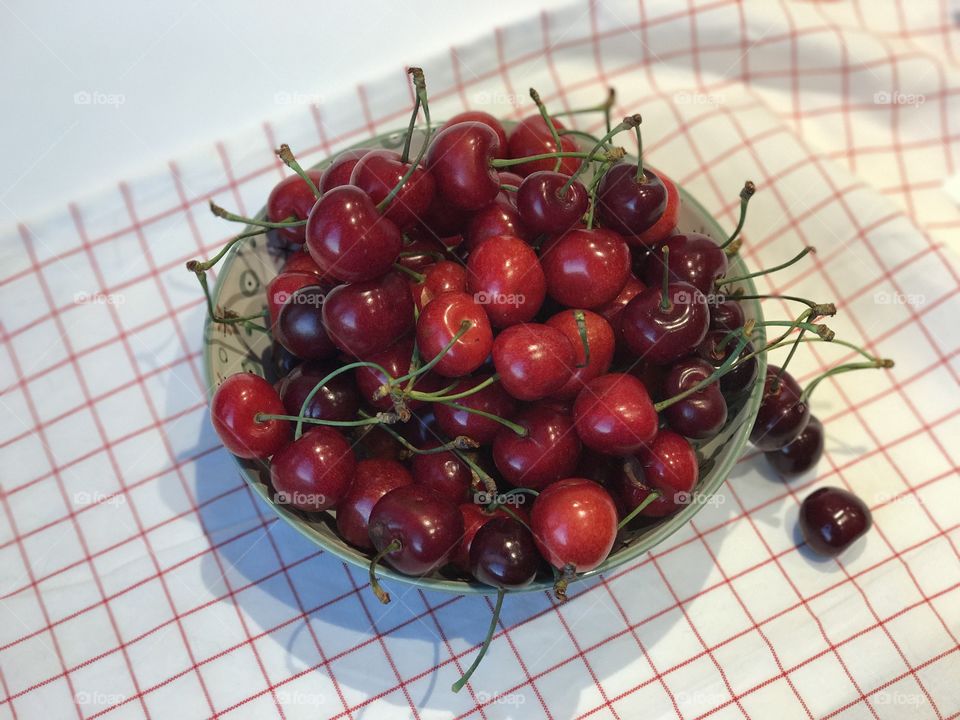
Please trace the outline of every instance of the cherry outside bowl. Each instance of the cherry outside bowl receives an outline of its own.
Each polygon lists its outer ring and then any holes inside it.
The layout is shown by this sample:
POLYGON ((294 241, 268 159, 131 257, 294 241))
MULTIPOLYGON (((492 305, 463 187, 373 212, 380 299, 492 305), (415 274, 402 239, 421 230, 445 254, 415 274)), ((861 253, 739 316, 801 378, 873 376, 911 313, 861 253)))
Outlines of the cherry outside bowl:
MULTIPOLYGON (((722 486, 745 447, 761 400, 762 383, 757 383, 749 392, 732 402, 727 423, 716 437, 695 445, 701 470, 694 496, 696 500, 675 513, 626 536, 626 543, 616 545, 604 564, 580 577, 588 577, 606 572, 638 558, 655 547, 688 522, 722 486)), ((213 295, 215 306, 230 309, 241 315, 253 315, 266 309, 266 286, 279 270, 282 258, 263 235, 252 238, 233 248, 222 261, 213 295)), ((257 373, 272 380, 269 360, 271 343, 266 335, 216 326, 207 318, 204 330, 204 367, 210 395, 226 377, 241 371, 257 373)), ((337 536, 332 512, 309 515, 272 502, 269 484, 269 472, 263 464, 237 458, 243 478, 277 515, 327 552, 359 568, 367 569, 369 558, 337 536)), ((409 577, 382 564, 377 568, 379 576, 433 590, 455 593, 496 593, 495 589, 479 583, 445 577, 439 574, 425 577, 409 577)), ((681 232, 700 232, 722 242, 727 233, 692 196, 678 187, 681 199, 678 224, 681 232)), ((401 149, 404 130, 368 139, 351 147, 401 149)), ((763 320, 759 302, 750 300, 742 303, 747 319, 763 320)), ((552 579, 545 578, 515 592, 543 591, 552 588, 552 579)), ((730 275, 741 275, 747 272, 741 257, 737 256, 730 262, 730 275)), ((738 284, 747 294, 758 294, 751 280, 738 284)), ((413 141, 413 155, 424 140, 423 134, 418 132, 413 141)), ((761 356, 757 377, 761 379, 765 376, 765 358, 761 356)), ((330 163, 332 157, 316 166, 321 169, 330 163)))

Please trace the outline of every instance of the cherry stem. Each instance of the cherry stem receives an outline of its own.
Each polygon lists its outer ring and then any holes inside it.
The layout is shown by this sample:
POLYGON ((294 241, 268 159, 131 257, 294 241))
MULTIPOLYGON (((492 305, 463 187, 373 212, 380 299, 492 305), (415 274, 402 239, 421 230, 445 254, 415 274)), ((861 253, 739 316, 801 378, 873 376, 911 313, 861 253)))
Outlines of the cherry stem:
POLYGON ((804 403, 808 402, 811 395, 820 383, 830 377, 840 374, 865 369, 888 369, 894 367, 894 360, 883 358, 872 362, 854 363, 843 364, 830 369, 814 379, 805 387, 800 397, 800 402, 804 403))
POLYGON ((605 175, 613 165, 612 160, 604 163, 596 174, 591 184, 589 192, 589 200, 590 202, 586 220, 586 226, 588 230, 592 229, 594 222, 598 188, 601 181, 605 175))
POLYGON ((568 564, 559 572, 559 576, 554 583, 554 593, 557 599, 563 601, 567 600, 567 588, 569 584, 576 577, 575 568, 572 564, 568 564))
MULTIPOLYGON (((758 325, 765 327, 788 327, 792 329, 780 337, 787 337, 794 328, 813 332, 826 341, 832 341, 835 335, 834 331, 824 324, 810 324, 799 319, 796 321, 764 321, 758 325)), ((808 315, 809 311, 805 311, 802 317, 808 315)))
MULTIPOLYGON (((550 132, 554 142, 556 150, 560 151, 562 147, 559 135, 557 129, 550 116, 538 93, 534 88, 530 88, 529 93, 531 98, 535 103, 541 116, 550 132)), ((554 168, 554 172, 559 172, 562 163, 562 159, 558 157, 554 168)))
POLYGON ((672 303, 669 296, 669 281, 670 277, 669 258, 669 246, 665 245, 662 248, 663 263, 664 269, 662 281, 662 293, 660 306, 661 310, 666 311, 672 307, 672 303))
POLYGON ((282 144, 275 152, 280 159, 302 179, 306 182, 316 198, 319 199, 321 194, 313 180, 302 168, 287 144, 282 144))
POLYGON ((259 229, 242 233, 236 236, 229 241, 213 256, 206 261, 191 260, 186 263, 187 270, 199 274, 211 269, 226 255, 230 248, 242 241, 249 238, 265 234, 266 229, 259 229))
POLYGON ((574 316, 578 331, 585 355, 583 363, 576 365, 576 368, 584 368, 590 365, 590 348, 586 323, 585 314, 583 310, 574 310, 574 316))
POLYGON ((271 420, 283 420, 294 421, 317 425, 324 425, 338 427, 352 427, 370 425, 381 423, 386 424, 394 423, 399 419, 396 414, 382 412, 373 417, 348 421, 340 421, 319 419, 310 417, 289 415, 257 413, 255 416, 255 422, 263 422, 271 420))
MULTIPOLYGON (((463 320, 458 331, 444 347, 434 358, 418 369, 386 383, 380 389, 378 397, 383 397, 389 393, 389 387, 396 384, 400 384, 412 378, 423 374, 427 372, 437 365, 444 356, 456 343, 463 336, 473 327, 473 323, 467 320, 463 320), (388 388, 384 393, 384 387, 388 388)), ((390 374, 384 373, 388 378, 390 374)))
POLYGON ((560 198, 565 197, 565 194, 574 181, 580 176, 597 156, 600 152, 604 150, 607 144, 615 135, 639 124, 641 116, 637 114, 626 118, 621 123, 611 130, 602 138, 598 140, 588 155, 557 193, 560 198))
MULTIPOLYGON (((825 340, 822 338, 814 338, 806 337, 802 339, 802 343, 821 342, 830 342, 831 344, 843 346, 853 351, 872 363, 894 362, 891 360, 886 360, 872 355, 862 348, 850 342, 839 339, 829 340, 825 340)), ((765 351, 767 352, 785 347, 793 342, 792 340, 785 340, 775 344, 768 344, 761 352, 765 351)))
POLYGON ((510 184, 501 184, 500 186, 501 190, 504 190, 510 192, 518 192, 519 188, 518 186, 510 184))
POLYGON ((431 123, 428 105, 425 79, 422 69, 414 67, 409 69, 408 73, 412 75, 418 102, 422 107, 425 119, 425 139, 421 146, 416 159, 411 163, 409 168, 384 199, 377 204, 376 209, 381 213, 389 205, 412 176, 416 170, 420 168, 420 164, 426 152, 431 129, 431 123))
POLYGON ((565 158, 569 157, 574 158, 585 158, 590 156, 590 153, 579 151, 560 151, 562 152, 536 154, 519 158, 511 158, 503 159, 495 158, 490 161, 491 167, 498 168, 507 167, 540 160, 549 159, 565 158))
MULTIPOLYGON (((601 139, 597 136, 591 133, 575 129, 567 129, 566 128, 558 130, 558 134, 562 136, 566 136, 568 135, 580 137, 589 140, 594 144, 599 143, 601 139)), ((609 143, 606 143, 602 146, 606 149, 609 149, 613 146, 609 143)))
POLYGON ((494 374, 482 382, 469 389, 450 395, 444 395, 442 390, 430 393, 415 391, 409 393, 416 399, 431 402, 457 400, 477 393, 497 382, 500 380, 499 374, 494 374))
POLYGON ((402 544, 400 540, 395 538, 385 547, 373 556, 368 568, 370 587, 378 599, 383 604, 387 604, 391 601, 390 596, 381 586, 376 576, 376 567, 379 561, 388 554, 402 549, 402 544))
POLYGON ((754 299, 779 299, 801 303, 810 308, 813 312, 812 317, 827 317, 834 316, 837 311, 835 303, 817 303, 808 299, 795 296, 774 294, 737 294, 733 298, 737 300, 754 299))
MULTIPOLYGON (((610 130, 610 113, 615 103, 616 97, 616 92, 613 87, 609 87, 606 100, 601 104, 595 106, 553 113, 554 118, 559 117, 593 113, 596 112, 604 112, 606 115, 606 126, 608 133, 610 130)), ((566 131, 571 133, 577 131, 566 131)))
POLYGON ((741 276, 732 278, 719 278, 716 282, 716 287, 739 282, 749 279, 773 273, 789 267, 796 263, 808 254, 812 252, 816 253, 814 246, 807 246, 798 254, 789 260, 781 264, 768 269, 758 271, 741 276))
POLYGON ((458 450, 453 450, 454 454, 471 469, 472 472, 476 474, 483 484, 486 492, 495 498, 498 492, 498 488, 494 479, 487 473, 474 461, 467 455, 458 450))
MULTIPOLYGON (((720 249, 727 249, 738 237, 744 225, 749 201, 756 192, 756 188, 754 182, 747 180, 740 193, 740 213, 738 223, 733 232, 724 243, 720 245, 720 249)), ((729 254, 734 254, 738 248, 730 250, 729 254)))
POLYGON ((743 332, 742 337, 738 342, 737 346, 727 359, 707 377, 686 390, 672 397, 654 404, 655 411, 659 413, 676 403, 705 388, 733 369, 742 351, 749 344, 750 338, 743 332))
MULTIPOLYGON (((415 95, 414 106, 409 123, 401 154, 401 162, 406 163, 409 159, 409 152, 413 134, 421 105, 420 95, 416 90, 416 79, 414 79, 415 95)), ((410 68, 408 71, 409 74, 414 75, 414 71, 418 70, 421 77, 423 76, 422 69, 416 68, 410 68)))
POLYGON ((504 418, 488 412, 443 399, 436 399, 432 402, 438 402, 447 406, 492 420, 501 424, 510 429, 520 437, 524 437, 528 434, 526 428, 504 418))
POLYGON ((289 228, 305 226, 308 220, 286 220, 279 222, 274 222, 241 216, 230 212, 215 203, 211 200, 209 203, 210 210, 216 216, 229 221, 270 229, 281 228, 289 228))
MULTIPOLYGON (((413 454, 437 454, 448 451, 467 450, 475 449, 479 447, 479 443, 472 439, 466 436, 458 436, 451 440, 435 447, 423 449, 416 447, 400 434, 392 428, 387 425, 382 425, 381 428, 389 434, 403 446, 408 451, 413 454)), ((362 417, 369 418, 374 417, 362 410, 357 413, 362 417)))
POLYGON ((299 439, 302 433, 302 424, 306 415, 311 402, 320 389, 331 380, 341 374, 360 367, 370 367, 377 370, 386 377, 389 377, 389 373, 379 364, 367 361, 357 361, 357 362, 346 364, 336 369, 320 380, 315 385, 307 395, 301 405, 298 421, 295 430, 295 439, 299 439))
POLYGON ((222 316, 217 314, 213 302, 209 289, 206 273, 201 271, 196 271, 195 273, 203 291, 205 297, 208 314, 212 322, 225 325, 232 325, 239 324, 249 331, 254 330, 265 333, 269 332, 267 328, 252 321, 263 318, 263 313, 249 316, 222 316))
POLYGON ((505 594, 504 588, 498 589, 497 598, 493 611, 489 627, 483 642, 477 655, 471 664, 458 681, 451 686, 452 691, 455 693, 459 692, 468 681, 481 662, 489 647, 498 624, 505 594))
POLYGON ((638 158, 635 179, 636 183, 642 183, 646 182, 646 178, 643 167, 643 150, 642 135, 639 121, 635 127, 635 131, 638 145, 638 158))
POLYGON ((417 272, 399 263, 393 263, 393 267, 397 270, 406 274, 418 283, 423 283, 426 279, 425 275, 417 272))
POLYGON ((618 523, 617 528, 619 530, 626 526, 630 522, 642 512, 642 511, 656 500, 661 497, 661 493, 657 491, 652 492, 636 507, 618 523))

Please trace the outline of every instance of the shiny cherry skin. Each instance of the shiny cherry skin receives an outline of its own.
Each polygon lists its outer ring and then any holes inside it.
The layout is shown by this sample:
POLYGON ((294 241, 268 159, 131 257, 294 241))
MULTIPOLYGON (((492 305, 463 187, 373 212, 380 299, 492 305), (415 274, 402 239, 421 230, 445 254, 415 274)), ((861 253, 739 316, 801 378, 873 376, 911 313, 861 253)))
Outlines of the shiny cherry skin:
POLYGON ((671 283, 668 287, 668 305, 664 308, 661 288, 649 287, 629 302, 621 317, 623 337, 628 347, 639 359, 658 364, 667 364, 690 353, 705 338, 709 325, 709 313, 703 293, 687 283, 671 283))
POLYGON ((623 310, 632 299, 646 289, 646 285, 636 278, 634 274, 630 273, 624 286, 614 299, 593 309, 599 314, 605 318, 611 326, 618 340, 621 336, 621 319, 623 310))
POLYGON ((226 378, 217 389, 211 401, 211 421, 218 436, 228 451, 239 457, 247 459, 266 459, 290 442, 292 426, 285 420, 270 420, 258 422, 254 419, 258 413, 282 415, 286 413, 279 395, 272 385, 260 376, 249 373, 237 373, 226 378))
POLYGON ((715 281, 726 274, 728 265, 727 255, 710 237, 696 232, 671 236, 660 245, 660 254, 654 253, 645 267, 644 281, 650 286, 660 286, 664 272, 662 252, 663 247, 669 248, 668 262, 671 282, 684 282, 692 285, 706 295, 715 294, 715 281))
MULTIPOLYGON (((347 421, 356 419, 359 403, 359 396, 356 385, 348 373, 343 373, 326 382, 312 398, 304 415, 310 418, 337 421, 347 421)), ((279 382, 279 391, 287 415, 299 415, 304 401, 315 386, 336 368, 333 364, 320 363, 308 361, 295 369, 279 382)))
POLYGON ((400 256, 396 263, 413 271, 422 273, 426 268, 445 259, 446 255, 446 249, 440 241, 434 238, 416 237, 408 237, 404 243, 400 256))
POLYGON ((274 502, 294 507, 305 512, 319 512, 336 506, 349 488, 356 462, 351 446, 340 432, 328 426, 313 426, 298 439, 286 446, 272 458, 270 470, 271 483, 276 493, 274 502))
POLYGON ((652 248, 676 233, 676 229, 681 201, 677 187, 662 171, 654 170, 655 173, 666 188, 667 195, 666 206, 660 218, 648 229, 636 235, 624 235, 629 245, 637 249, 652 248))
POLYGON ((351 149, 341 152, 322 173, 318 188, 323 195, 336 187, 349 185, 353 170, 361 158, 372 150, 364 147, 364 149, 351 149))
POLYGON ((469 558, 471 574, 480 582, 497 588, 519 588, 530 584, 535 579, 541 559, 531 532, 523 524, 512 518, 494 518, 482 525, 476 532, 472 540, 469 558))
MULTIPOLYGON (((298 175, 291 175, 280 181, 272 190, 268 198, 266 206, 266 219, 272 222, 280 222, 292 218, 298 220, 306 220, 317 199, 309 185, 298 175)), ((277 236, 290 243, 297 244, 303 244, 305 237, 305 226, 300 226, 289 228, 277 228, 277 236)), ((308 170, 307 174, 316 185, 320 182, 321 173, 316 170, 308 170)))
POLYGON ((457 548, 463 533, 463 520, 458 507, 427 486, 414 483, 396 488, 385 494, 374 506, 369 519, 369 536, 376 552, 384 551, 394 540, 398 540, 401 547, 386 554, 384 558, 394 568, 408 575, 419 576, 425 575, 443 566, 457 548))
POLYGON ((470 211, 452 205, 443 198, 438 191, 435 195, 434 200, 426 212, 419 218, 419 222, 412 232, 416 235, 438 241, 462 233, 470 218, 470 211))
POLYGON ((578 435, 586 446, 598 452, 614 455, 627 455, 635 452, 651 441, 657 433, 658 423, 657 414, 645 386, 635 377, 629 374, 611 373, 592 379, 576 398, 573 409, 574 424, 578 435))
POLYGON ((492 129, 496 134, 499 142, 499 148, 495 157, 500 158, 505 158, 508 145, 508 140, 506 132, 502 124, 497 118, 490 114, 482 111, 466 111, 453 116, 445 123, 444 128, 461 123, 468 122, 478 122, 486 125, 492 129))
MULTIPOLYGON (((727 418, 727 405, 718 381, 715 380, 702 389, 664 409, 664 415, 671 428, 687 438, 698 439, 706 439, 715 436, 725 425, 727 418)), ((664 397, 669 398, 680 394, 708 379, 716 368, 708 362, 696 357, 680 359, 671 366, 663 382, 662 391, 664 397)))
POLYGON ((416 324, 417 342, 421 356, 426 363, 445 352, 433 369, 436 374, 446 377, 461 377, 470 374, 485 362, 493 346, 493 334, 489 319, 483 307, 476 303, 471 295, 459 291, 440 294, 423 309, 416 324), (445 347, 451 342, 460 330, 465 320, 470 324, 469 329, 444 352, 445 347))
POLYGON ((781 478, 787 479, 801 475, 814 467, 822 456, 824 445, 824 431, 822 423, 812 414, 806 426, 792 442, 777 450, 764 453, 764 457, 781 478))
POLYGON ((268 314, 271 328, 276 325, 281 309, 296 291, 306 287, 318 285, 318 277, 312 273, 302 272, 281 272, 269 282, 266 289, 268 314))
POLYGON ((426 164, 436 182, 438 197, 448 204, 466 211, 477 210, 491 203, 500 191, 499 175, 490 164, 501 148, 496 132, 485 124, 477 122, 466 122, 446 127, 433 137, 426 155, 426 164))
POLYGON ((464 243, 468 250, 472 250, 485 240, 489 238, 501 235, 505 235, 528 239, 529 233, 521 219, 520 214, 510 201, 502 197, 498 196, 493 202, 477 211, 472 215, 464 233, 464 243))
POLYGON ((628 458, 623 467, 623 472, 616 482, 615 492, 624 515, 633 510, 653 492, 660 494, 639 514, 646 517, 664 517, 689 503, 699 476, 699 469, 694 449, 684 437, 673 431, 665 429, 660 431, 651 443, 640 450, 635 458, 628 458))
POLYGON ((421 310, 436 296, 446 292, 465 292, 467 288, 467 270, 459 263, 447 260, 441 260, 422 269, 421 273, 424 277, 423 282, 411 281, 411 292, 417 309, 421 310))
POLYGON ((290 273, 306 273, 316 275, 322 285, 330 279, 325 277, 322 271, 309 254, 305 248, 292 253, 288 256, 281 269, 279 274, 290 273))
POLYGON ((413 483, 413 477, 403 464, 393 459, 366 459, 358 462, 349 488, 337 504, 336 520, 338 533, 349 543, 364 550, 372 550, 373 546, 369 538, 368 525, 370 514, 375 504, 390 490, 413 483))
POLYGON ((721 302, 711 303, 709 308, 710 312, 710 330, 722 330, 726 332, 732 331, 744 326, 745 322, 745 316, 741 304, 734 300, 728 299, 721 302))
POLYGON ((363 282, 379 277, 389 270, 401 251, 403 243, 400 228, 388 218, 379 213, 373 200, 367 193, 356 187, 347 185, 335 188, 322 196, 310 213, 306 231, 306 246, 311 256, 325 274, 344 282, 363 282))
POLYGON ((547 292, 555 300, 566 307, 592 309, 606 304, 615 299, 624 287, 630 274, 630 253, 626 242, 616 233, 602 228, 584 229, 573 230, 545 244, 541 252, 541 261, 547 281, 547 292))
MULTIPOLYGON (((737 338, 728 338, 728 330, 710 330, 696 349, 697 355, 715 367, 721 366, 730 356, 737 347, 737 338)), ((758 370, 757 359, 753 357, 721 377, 720 382, 721 391, 726 394, 734 395, 753 387, 757 378, 758 370)), ((741 359, 752 353, 754 347, 748 343, 740 353, 741 359)))
POLYGON ((538 258, 532 247, 519 238, 506 235, 500 235, 486 239, 470 253, 466 268, 467 290, 484 308, 492 325, 499 328, 530 321, 536 316, 546 296, 546 279, 538 258))
MULTIPOLYGON (((459 506, 464 525, 464 533, 458 546, 451 559, 452 564, 466 574, 470 573, 469 555, 473 538, 478 530, 487 522, 495 518, 507 518, 511 517, 501 505, 490 512, 485 505, 474 502, 466 502, 459 506)), ((510 510, 527 522, 530 515, 521 507, 515 505, 510 510)))
POLYGON ((277 322, 273 329, 276 340, 293 354, 304 359, 329 359, 336 355, 337 349, 329 335, 323 320, 323 307, 327 294, 327 289, 316 285, 312 285, 297 290, 286 300, 279 313, 277 322))
POLYGON ((586 188, 576 179, 562 196, 559 192, 565 187, 570 178, 566 175, 551 171, 541 171, 529 174, 519 186, 516 196, 517 209, 524 226, 532 233, 562 234, 577 225, 587 210, 589 198, 586 188))
POLYGON ((644 177, 640 182, 636 178, 637 168, 635 162, 621 161, 610 168, 604 176, 597 189, 597 205, 596 212, 601 223, 621 234, 636 236, 653 226, 663 214, 667 205, 667 190, 657 173, 648 169, 644 169, 644 177))
POLYGON ((493 459, 502 477, 513 486, 540 490, 555 481, 571 475, 577 467, 581 450, 581 444, 569 415, 546 406, 529 406, 511 419, 526 430, 526 436, 519 436, 514 430, 502 426, 493 441, 493 459))
MULTIPOLYGON (((367 361, 382 366, 389 374, 391 379, 396 379, 409 373, 414 344, 412 336, 408 336, 397 341, 385 349, 364 358, 367 361)), ((354 369, 354 376, 359 393, 365 403, 378 410, 387 411, 393 409, 393 402, 389 396, 374 398, 378 391, 388 380, 380 371, 372 367, 364 366, 354 369)), ((412 400, 407 405, 413 410, 423 402, 412 400)))
POLYGON ((271 346, 269 354, 269 366, 273 371, 275 377, 284 377, 294 370, 298 366, 302 363, 302 359, 295 356, 274 340, 271 346))
MULTIPOLYGON (((374 204, 380 204, 401 180, 412 166, 412 162, 402 162, 400 154, 390 150, 372 150, 364 155, 356 164, 351 175, 350 184, 357 186, 369 195, 374 204)), ((427 211, 434 198, 436 190, 433 176, 421 165, 413 173, 383 211, 383 216, 394 222, 402 230, 412 227, 421 215, 427 211)))
MULTIPOLYGON (((546 123, 538 113, 524 119, 509 132, 508 157, 518 158, 547 153, 553 153, 559 150, 569 152, 578 150, 576 142, 569 136, 560 136, 560 148, 558 148, 546 123)), ((525 176, 538 171, 553 171, 556 165, 556 159, 544 159, 536 161, 529 161, 510 168, 519 175, 525 176)), ((580 160, 576 158, 562 158, 559 171, 569 176, 573 174, 579 166, 580 160)), ((556 119, 550 119, 557 130, 564 130, 564 125, 556 119)))
POLYGON ((572 310, 568 309, 560 312, 547 320, 546 324, 559 330, 567 337, 574 349, 575 355, 575 363, 572 376, 562 388, 555 393, 556 398, 574 398, 589 381, 607 372, 612 364, 615 348, 615 336, 612 327, 600 314, 586 310, 572 310), (589 362, 587 362, 587 349, 580 334, 580 326, 577 319, 577 313, 582 313, 589 353, 589 362))
POLYGON ((492 347, 494 365, 501 378, 500 382, 507 393, 520 400, 531 401, 543 398, 555 393, 565 386, 572 374, 576 363, 574 348, 563 332, 547 325, 536 323, 522 323, 505 328, 495 339, 492 347))
POLYGON ((872 525, 872 515, 869 508, 860 498, 846 490, 834 487, 822 487, 807 496, 801 505, 799 517, 799 526, 804 539, 811 550, 825 557, 835 557, 851 546, 854 542, 867 533, 872 525))
POLYGON ((438 453, 415 454, 411 460, 411 471, 416 483, 429 487, 451 502, 458 505, 466 501, 470 498, 472 487, 472 474, 470 468, 454 453, 450 451, 438 453))
POLYGON ((533 505, 530 522, 536 544, 541 554, 553 567, 563 570, 570 565, 577 574, 597 568, 607 557, 616 538, 618 519, 616 506, 609 493, 597 483, 584 478, 567 478, 551 484, 540 493, 533 505))
POLYGON ((329 292, 323 304, 323 321, 330 338, 339 349, 354 357, 367 357, 384 349, 413 329, 414 321, 414 307, 406 276, 397 271, 393 271, 376 280, 339 286, 329 292))
POLYGON ((760 450, 768 452, 780 449, 797 439, 809 421, 810 415, 809 405, 801 400, 802 390, 796 380, 788 372, 784 372, 779 383, 774 383, 780 370, 779 366, 767 365, 763 396, 750 437, 751 442, 760 450))
MULTIPOLYGON (((440 403, 435 403, 433 407, 439 427, 443 433, 449 437, 467 436, 483 446, 491 443, 499 430, 503 428, 502 424, 479 414, 440 403)), ((505 391, 498 381, 475 393, 458 399, 456 404, 472 410, 477 410, 503 418, 512 418, 516 409, 516 400, 505 391)), ((489 374, 462 379, 450 394, 464 392, 489 379, 489 374)))

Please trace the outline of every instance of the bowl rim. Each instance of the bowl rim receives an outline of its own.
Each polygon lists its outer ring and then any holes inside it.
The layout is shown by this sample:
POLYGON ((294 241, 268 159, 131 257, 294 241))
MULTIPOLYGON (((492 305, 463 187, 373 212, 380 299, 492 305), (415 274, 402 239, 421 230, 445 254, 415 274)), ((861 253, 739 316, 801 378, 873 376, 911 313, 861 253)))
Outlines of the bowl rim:
MULTIPOLYGON (((596 568, 576 576, 576 582, 592 578, 633 561, 650 551, 687 524, 707 503, 694 501, 677 512, 664 518, 633 543, 611 554, 596 568)), ((758 358, 758 379, 739 412, 746 412, 747 419, 731 435, 726 444, 733 444, 721 463, 711 469, 712 475, 709 483, 698 483, 695 489, 698 496, 712 497, 718 492, 741 457, 762 399, 767 355, 761 353, 758 358)), ((367 569, 370 560, 362 552, 343 543, 333 543, 316 531, 298 515, 272 501, 264 485, 254 477, 249 467, 239 458, 231 454, 248 486, 267 503, 279 517, 312 542, 341 560, 361 569, 367 569)), ((386 578, 423 589, 459 594, 496 594, 498 589, 473 581, 427 576, 408 576, 381 562, 377 567, 378 579, 386 578)), ((675 183, 681 202, 693 207, 703 219, 708 235, 722 237, 727 235, 712 214, 691 194, 675 183)), ((204 321, 203 371, 207 385, 208 400, 212 399, 217 386, 212 361, 212 344, 209 340, 212 322, 208 314, 204 321)), ((348 150, 370 147, 372 142, 394 139, 404 129, 378 134, 341 149, 331 156, 313 165, 311 169, 324 169, 339 155, 348 150)), ((221 279, 227 277, 243 242, 232 246, 222 261, 211 296, 214 306, 218 305, 223 286, 221 279)), ((549 580, 537 580, 524 588, 510 589, 508 593, 531 592, 549 590, 554 583, 549 580)), ((760 300, 752 299, 740 301, 747 304, 759 323, 764 319, 760 300)), ((740 282, 751 296, 758 294, 753 279, 740 282)), ((757 328, 760 342, 766 344, 766 334, 762 325, 757 328)), ((745 267, 742 256, 736 255, 737 262, 745 267)), ((505 127, 516 123, 504 120, 505 127)), ((265 214, 262 209, 255 217, 259 218, 265 214)), ((258 229, 248 225, 243 231, 258 229)))

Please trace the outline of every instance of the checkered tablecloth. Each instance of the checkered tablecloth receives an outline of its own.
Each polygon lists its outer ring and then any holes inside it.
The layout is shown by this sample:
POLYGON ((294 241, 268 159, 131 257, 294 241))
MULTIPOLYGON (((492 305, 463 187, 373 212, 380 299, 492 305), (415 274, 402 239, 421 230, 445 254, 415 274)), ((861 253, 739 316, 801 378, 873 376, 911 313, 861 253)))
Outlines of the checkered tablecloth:
MULTIPOLYGON (((596 104, 616 85, 619 114, 642 112, 648 156, 732 227, 742 180, 758 183, 743 251, 752 267, 775 264, 810 243, 820 251, 812 260, 761 285, 839 304, 836 332, 898 362, 894 371, 852 374, 820 386, 813 407, 828 429, 827 451, 817 470, 787 485, 774 479, 761 458, 748 453, 718 496, 683 530, 641 560, 573 590, 565 605, 539 593, 510 597, 488 656, 468 687, 456 696, 448 688, 472 659, 489 619, 490 601, 390 586, 395 602, 381 607, 368 591, 366 577, 299 537, 249 491, 209 426, 201 361, 204 302, 183 262, 219 248, 232 228, 208 215, 207 200, 253 214, 285 171, 271 149, 286 141, 310 164, 355 141, 404 124, 411 103, 403 67, 313 109, 300 108, 65 209, 3 233, 0 249, 0 718, 522 718, 954 718, 960 716, 960 452, 958 204, 943 187, 960 163, 960 71, 956 32, 947 2, 606 1, 585 2, 488 33, 442 57, 409 57, 426 68, 434 118, 470 107, 518 118, 531 112, 526 89, 535 85, 553 110, 596 104), (823 483, 850 488, 870 503, 876 523, 867 540, 837 561, 818 561, 798 545, 794 527, 800 500, 823 483)), ((801 354, 795 371, 805 380, 848 354, 823 346, 801 354)), ((598 130, 600 117, 579 116, 579 127, 598 130)), ((767 314, 796 314, 775 300, 767 314)))

